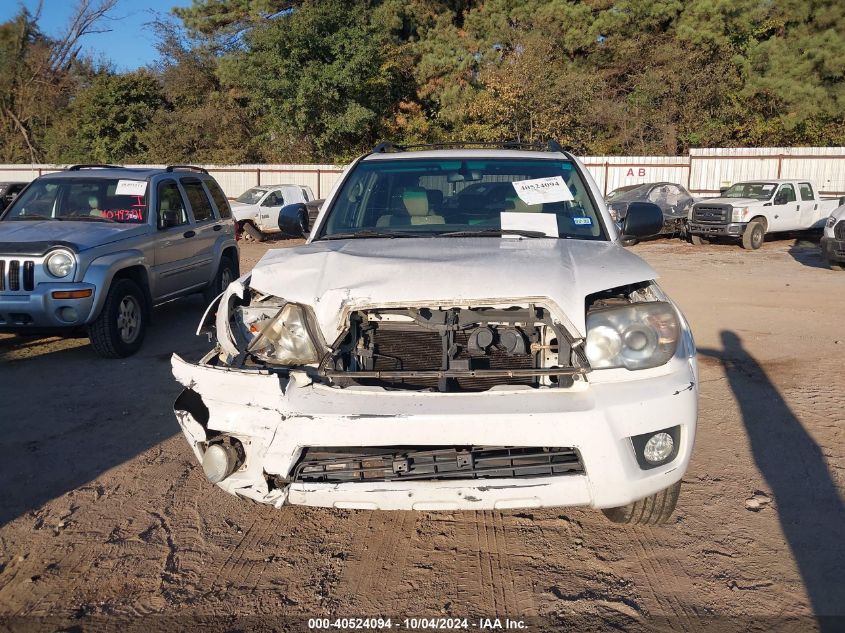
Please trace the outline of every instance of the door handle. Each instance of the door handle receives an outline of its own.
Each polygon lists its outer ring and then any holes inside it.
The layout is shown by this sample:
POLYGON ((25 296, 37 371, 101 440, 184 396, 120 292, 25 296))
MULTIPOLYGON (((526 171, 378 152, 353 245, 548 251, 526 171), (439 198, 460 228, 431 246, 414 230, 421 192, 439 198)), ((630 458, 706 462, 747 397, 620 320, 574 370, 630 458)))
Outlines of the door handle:
POLYGON ((222 225, 215 225, 213 228, 214 231, 220 231, 222 229, 222 225))
POLYGON ((188 230, 190 231, 186 231, 183 235, 184 238, 190 238, 195 236, 196 234, 196 232, 192 230, 188 230))

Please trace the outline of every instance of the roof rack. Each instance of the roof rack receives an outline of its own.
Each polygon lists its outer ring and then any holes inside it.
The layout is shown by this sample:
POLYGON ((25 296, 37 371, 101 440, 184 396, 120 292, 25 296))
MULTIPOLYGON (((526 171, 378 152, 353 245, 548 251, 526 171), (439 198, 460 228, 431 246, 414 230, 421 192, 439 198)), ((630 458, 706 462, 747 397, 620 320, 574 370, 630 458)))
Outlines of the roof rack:
POLYGON ((76 164, 78 165, 73 165, 67 168, 67 171, 77 171, 85 169, 120 169, 124 167, 118 165, 104 164, 76 164))
POLYGON ((172 172, 176 170, 180 170, 195 171, 207 174, 210 173, 205 169, 199 166, 187 165, 170 165, 166 167, 166 172, 172 172))
POLYGON ((427 144, 400 145, 390 142, 381 142, 373 148, 372 153, 386 153, 425 149, 452 148, 471 146, 475 146, 483 148, 496 148, 516 150, 530 150, 539 151, 562 152, 566 150, 556 140, 549 140, 545 143, 538 142, 504 141, 491 142, 485 141, 466 141, 442 142, 427 144))

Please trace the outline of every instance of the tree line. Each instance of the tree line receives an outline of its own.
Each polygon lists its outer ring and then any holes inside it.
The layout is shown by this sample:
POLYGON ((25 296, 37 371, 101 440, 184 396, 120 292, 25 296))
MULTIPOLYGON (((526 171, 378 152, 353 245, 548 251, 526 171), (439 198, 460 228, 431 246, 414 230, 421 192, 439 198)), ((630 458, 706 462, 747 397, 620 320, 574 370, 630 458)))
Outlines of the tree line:
POLYGON ((65 35, 51 38, 39 29, 39 16, 24 9, 0 27, 0 162, 233 163, 266 162, 341 162, 385 139, 405 143, 555 139, 581 154, 678 154, 694 146, 845 145, 845 2, 828 0, 194 0, 190 7, 173 9, 172 17, 147 25, 157 36, 159 57, 152 66, 124 73, 82 55, 80 44, 99 30, 117 0, 81 0, 65 35))

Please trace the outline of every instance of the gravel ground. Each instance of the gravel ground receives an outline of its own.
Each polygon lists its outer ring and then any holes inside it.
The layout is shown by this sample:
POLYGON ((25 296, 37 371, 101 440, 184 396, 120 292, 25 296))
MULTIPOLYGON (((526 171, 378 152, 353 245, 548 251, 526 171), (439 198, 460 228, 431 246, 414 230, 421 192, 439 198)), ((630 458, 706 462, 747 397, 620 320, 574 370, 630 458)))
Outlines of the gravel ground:
MULTIPOLYGON (((621 528, 608 523, 599 512, 568 508, 529 511, 429 513, 345 511, 294 507, 277 510, 231 497, 207 482, 179 432, 170 406, 180 390, 168 372, 171 352, 197 359, 210 345, 192 333, 204 306, 198 296, 160 306, 142 352, 128 360, 108 361, 96 358, 84 339, 0 337, 0 619, 0 630, 55 630, 59 625, 32 616, 65 618, 105 629, 116 622, 93 616, 128 616, 125 630, 196 630, 207 624, 229 630, 303 628, 302 616, 411 616, 507 616, 524 619, 533 629, 616 630, 700 630, 707 623, 719 630, 839 630, 845 619, 818 621, 812 616, 845 615, 843 473, 845 275, 824 268, 816 244, 780 239, 753 253, 730 245, 695 247, 676 241, 656 241, 632 247, 659 271, 664 288, 678 301, 693 326, 701 356, 701 414, 696 448, 673 522, 660 528, 621 528)), ((243 245, 242 269, 250 268, 268 247, 285 247, 294 241, 243 245)))

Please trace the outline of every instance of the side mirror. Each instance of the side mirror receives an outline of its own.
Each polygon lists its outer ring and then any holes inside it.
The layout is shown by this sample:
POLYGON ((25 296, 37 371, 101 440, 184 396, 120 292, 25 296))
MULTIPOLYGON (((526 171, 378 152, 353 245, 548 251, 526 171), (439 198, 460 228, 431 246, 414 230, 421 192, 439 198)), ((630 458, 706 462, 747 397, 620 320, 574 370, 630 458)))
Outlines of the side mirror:
POLYGON ((627 213, 622 223, 622 230, 623 238, 642 238, 652 236, 657 234, 662 230, 664 219, 663 214, 660 208, 655 204, 648 202, 633 202, 628 205, 627 213))
POLYGON ((839 206, 841 206, 845 205, 845 196, 841 197, 840 197, 838 202, 839 206))
POLYGON ((308 216, 305 204, 301 203, 295 203, 282 207, 279 213, 278 224, 281 232, 292 237, 304 237, 309 229, 308 222, 308 216))

